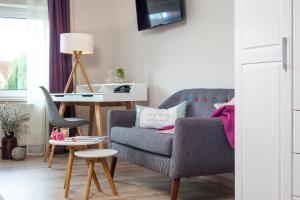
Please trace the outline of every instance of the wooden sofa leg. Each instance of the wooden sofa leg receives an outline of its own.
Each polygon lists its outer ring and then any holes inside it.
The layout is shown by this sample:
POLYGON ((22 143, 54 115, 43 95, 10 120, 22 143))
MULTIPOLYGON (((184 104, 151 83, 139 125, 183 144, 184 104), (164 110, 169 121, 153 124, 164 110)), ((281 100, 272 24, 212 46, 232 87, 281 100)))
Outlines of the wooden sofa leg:
POLYGON ((112 179, 114 176, 115 169, 117 162, 117 157, 113 156, 111 161, 110 172, 112 179))
POLYGON ((179 192, 180 178, 176 178, 172 180, 171 195, 171 200, 177 200, 178 192, 179 192))

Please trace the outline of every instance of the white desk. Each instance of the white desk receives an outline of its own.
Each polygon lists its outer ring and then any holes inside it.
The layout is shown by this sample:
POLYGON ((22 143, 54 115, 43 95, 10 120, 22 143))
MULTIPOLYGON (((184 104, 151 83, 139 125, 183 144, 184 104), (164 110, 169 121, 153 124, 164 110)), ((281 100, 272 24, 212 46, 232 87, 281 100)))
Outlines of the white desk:
POLYGON ((92 84, 93 93, 90 93, 87 85, 78 85, 76 89, 76 93, 62 93, 50 94, 54 102, 61 102, 59 112, 63 117, 67 105, 75 105, 88 106, 90 107, 89 126, 89 134, 87 135, 92 135, 93 125, 94 116, 95 116, 97 129, 97 133, 100 137, 104 135, 103 124, 102 108, 105 107, 124 106, 128 109, 133 109, 133 103, 139 101, 147 101, 147 83, 119 83, 115 84, 92 84), (118 87, 124 85, 129 85, 131 90, 127 93, 115 93, 114 90, 118 87))

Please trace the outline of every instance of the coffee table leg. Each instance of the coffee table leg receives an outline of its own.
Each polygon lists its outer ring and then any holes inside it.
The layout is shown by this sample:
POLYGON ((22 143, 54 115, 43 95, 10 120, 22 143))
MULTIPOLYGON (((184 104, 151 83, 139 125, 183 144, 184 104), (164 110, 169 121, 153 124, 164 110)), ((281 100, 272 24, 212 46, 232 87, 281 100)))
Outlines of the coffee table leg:
POLYGON ((65 182, 65 192, 64 197, 67 198, 68 198, 68 196, 70 185, 72 170, 73 165, 74 153, 74 149, 72 148, 70 148, 69 153, 68 164, 67 168, 67 172, 65 182))
MULTIPOLYGON (((102 190, 99 183, 97 176, 94 170, 94 169, 93 167, 93 172, 92 177, 98 192, 101 192, 102 190)), ((86 163, 89 168, 89 159, 86 159, 86 163)))
POLYGON ((112 178, 107 162, 105 158, 101 158, 100 161, 102 165, 105 175, 111 188, 114 195, 118 195, 117 191, 112 178))
POLYGON ((88 170, 88 175, 86 181, 86 185, 85 198, 83 199, 88 200, 90 190, 92 175, 93 177, 94 165, 94 159, 92 159, 89 161, 88 170))

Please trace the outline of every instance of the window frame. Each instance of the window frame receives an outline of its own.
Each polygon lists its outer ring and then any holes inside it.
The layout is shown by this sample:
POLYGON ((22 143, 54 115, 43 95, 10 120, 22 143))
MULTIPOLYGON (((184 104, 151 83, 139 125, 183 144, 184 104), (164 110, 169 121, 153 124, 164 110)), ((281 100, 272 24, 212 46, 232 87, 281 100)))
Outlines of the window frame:
MULTIPOLYGON (((4 18, 21 19, 28 19, 28 12, 25 5, 17 4, 18 5, 8 4, 0 4, 0 18, 4 18)), ((27 99, 27 89, 23 90, 1 90, 0 88, 0 102, 7 101, 26 101, 27 99)))

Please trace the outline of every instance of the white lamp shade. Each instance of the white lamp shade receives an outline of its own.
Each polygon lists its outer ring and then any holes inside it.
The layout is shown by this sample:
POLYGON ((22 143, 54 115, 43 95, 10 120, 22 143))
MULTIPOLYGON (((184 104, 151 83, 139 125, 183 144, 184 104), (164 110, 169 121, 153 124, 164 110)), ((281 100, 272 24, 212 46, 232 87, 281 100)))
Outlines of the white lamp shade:
POLYGON ((64 33, 60 34, 60 52, 62 53, 69 54, 73 54, 73 51, 82 51, 82 54, 92 54, 93 52, 93 37, 91 34, 79 33, 64 33))

